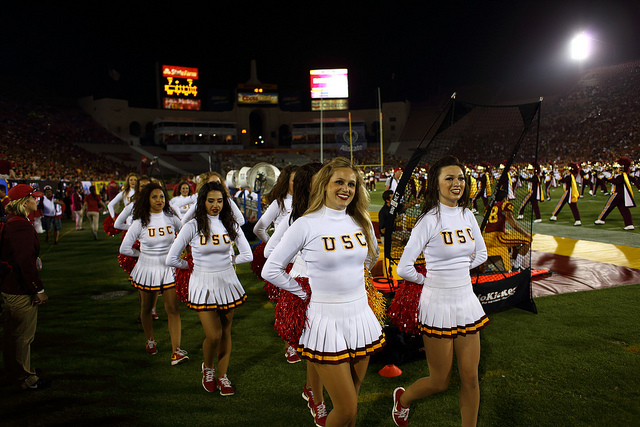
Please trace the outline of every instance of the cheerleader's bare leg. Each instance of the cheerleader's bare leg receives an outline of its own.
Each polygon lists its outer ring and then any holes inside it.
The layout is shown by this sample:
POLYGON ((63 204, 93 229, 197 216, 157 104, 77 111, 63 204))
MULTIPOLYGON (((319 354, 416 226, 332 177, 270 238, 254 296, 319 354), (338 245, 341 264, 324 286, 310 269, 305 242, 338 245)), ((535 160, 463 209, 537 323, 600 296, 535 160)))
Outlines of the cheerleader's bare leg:
POLYGON ((313 394, 314 404, 319 404, 324 400, 323 391, 324 387, 322 381, 318 372, 316 368, 316 364, 307 360, 307 386, 311 388, 313 394))
POLYGON ((357 411, 357 402, 359 390, 367 370, 369 361, 368 357, 356 361, 340 363, 336 365, 322 364, 314 364, 321 379, 330 397, 333 404, 333 409, 328 415, 326 422, 326 427, 345 426, 355 426, 357 411))
POLYGON ((218 348, 217 356, 218 358, 218 367, 219 377, 223 377, 226 375, 229 363, 232 345, 231 334, 231 329, 234 311, 234 309, 224 310, 219 312, 222 331, 221 339, 218 348))
POLYGON ((218 377, 223 377, 227 372, 231 348, 231 338, 230 333, 233 314, 233 310, 218 311, 216 310, 206 311, 199 311, 198 314, 205 333, 205 339, 202 345, 205 367, 210 368, 214 368, 215 357, 218 357, 218 377), (226 328, 227 332, 223 332, 226 328))
POLYGON ((181 320, 179 310, 179 300, 176 293, 175 288, 164 289, 163 294, 164 306, 168 319, 168 326, 172 347, 172 351, 174 352, 179 348, 181 341, 181 320))
POLYGON ((456 355, 461 382, 460 403, 460 407, 463 427, 476 426, 479 408, 480 396, 478 373, 478 368, 480 360, 480 334, 477 333, 469 335, 456 337, 453 343, 456 355))
POLYGON ((139 291, 140 300, 141 304, 140 317, 144 332, 148 340, 153 338, 153 321, 151 311, 153 307, 157 292, 155 291, 139 291))

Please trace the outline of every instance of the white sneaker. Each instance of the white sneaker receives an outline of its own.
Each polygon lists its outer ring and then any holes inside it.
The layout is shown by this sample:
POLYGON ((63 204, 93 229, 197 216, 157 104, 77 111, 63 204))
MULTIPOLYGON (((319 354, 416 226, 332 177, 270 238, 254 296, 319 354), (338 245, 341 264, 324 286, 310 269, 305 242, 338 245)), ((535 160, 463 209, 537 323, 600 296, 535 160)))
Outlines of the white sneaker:
POLYGON ((517 218, 517 220, 522 220, 523 219, 523 215, 518 215, 517 218))
POLYGON ((537 223, 543 222, 542 221, 542 219, 536 219, 532 222, 537 223))
POLYGON ((549 220, 552 221, 557 221, 557 217, 555 216, 551 216, 549 220))
POLYGON ((636 229, 634 227, 634 225, 630 225, 626 226, 622 229, 627 230, 632 230, 636 229))
POLYGON ((602 225, 605 224, 605 221, 601 220, 597 219, 599 220, 595 220, 594 223, 594 224, 598 225, 602 225))
POLYGON ((580 220, 576 221, 575 221, 573 225, 576 226, 581 226, 582 224, 580 220))

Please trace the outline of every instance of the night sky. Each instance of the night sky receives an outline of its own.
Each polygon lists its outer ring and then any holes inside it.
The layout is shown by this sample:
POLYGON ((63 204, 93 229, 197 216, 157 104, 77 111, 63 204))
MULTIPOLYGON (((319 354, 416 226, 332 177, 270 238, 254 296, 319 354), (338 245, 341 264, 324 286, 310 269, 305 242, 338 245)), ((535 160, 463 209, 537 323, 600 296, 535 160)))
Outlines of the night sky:
POLYGON ((276 83, 281 90, 296 90, 308 99, 310 68, 349 68, 350 102, 352 108, 375 108, 379 86, 384 101, 399 100, 423 101, 461 86, 517 82, 525 86, 532 81, 550 81, 576 69, 578 64, 568 61, 567 47, 570 37, 585 29, 597 39, 594 55, 583 67, 640 59, 640 1, 506 1, 454 0, 445 2, 421 1, 262 2, 251 8, 251 2, 235 1, 236 6, 222 6, 220 1, 206 2, 205 7, 192 2, 76 2, 5 1, 1 3, 0 75, 25 78, 67 96, 116 96, 128 99, 132 106, 155 107, 155 63, 200 67, 201 86, 212 89, 231 89, 250 78, 250 60, 257 60, 258 78, 264 83, 276 83), (116 82, 109 74, 109 70, 116 70, 120 76, 116 82))

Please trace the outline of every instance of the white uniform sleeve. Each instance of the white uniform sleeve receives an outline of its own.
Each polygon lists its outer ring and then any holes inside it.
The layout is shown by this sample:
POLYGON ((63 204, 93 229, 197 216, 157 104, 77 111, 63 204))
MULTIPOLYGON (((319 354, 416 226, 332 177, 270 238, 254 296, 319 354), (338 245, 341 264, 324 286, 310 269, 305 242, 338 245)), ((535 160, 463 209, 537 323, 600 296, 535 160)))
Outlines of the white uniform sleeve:
MULTIPOLYGON (((378 260, 379 256, 379 246, 378 246, 376 241, 374 240, 374 247, 375 253, 373 257, 370 257, 368 253, 366 260, 365 258, 365 264, 367 268, 367 270, 371 271, 375 266, 378 260)), ((375 232, 372 224, 370 230, 371 236, 375 239, 375 232)))
POLYGON ((197 205, 195 202, 184 215, 181 219, 182 224, 183 226, 195 217, 195 213, 197 205))
POLYGON ((234 217, 239 226, 241 226, 245 224, 245 220, 244 216, 242 212, 238 206, 232 198, 228 197, 228 201, 231 207, 233 214, 234 217))
POLYGON ((277 201, 273 201, 268 207, 261 217, 256 223, 253 229, 254 234, 261 240, 267 243, 270 238, 269 234, 266 231, 269 226, 274 222, 280 212, 280 208, 277 201))
POLYGON ((124 207, 122 211, 114 221, 114 228, 122 230, 127 230, 131 227, 127 222, 128 217, 130 217, 132 213, 133 209, 134 203, 131 203, 124 207))
POLYGON ((121 254, 133 257, 139 257, 140 251, 133 248, 135 241, 139 239, 142 228, 141 221, 139 220, 135 220, 130 227, 126 235, 122 241, 119 251, 121 254))
POLYGON ((471 223, 473 236, 475 245, 475 251, 470 257, 470 270, 484 263, 487 259, 487 251, 485 243, 483 239, 482 234, 473 214, 469 210, 465 210, 465 215, 471 223))
POLYGON ((109 203, 107 207, 110 215, 113 218, 115 218, 115 207, 118 203, 122 201, 123 193, 121 190, 109 203))
POLYGON ((281 221, 275 229, 273 235, 269 239, 265 245, 264 250, 264 257, 268 258, 280 241, 285 232, 289 229, 290 213, 281 221))
POLYGON ((238 264, 250 262, 253 260, 253 254, 250 246, 246 237, 239 226, 236 228, 237 236, 234 242, 240 252, 236 255, 232 256, 232 260, 233 264, 238 264))
POLYGON ((427 244, 429 237, 428 222, 424 217, 419 220, 412 230, 409 240, 406 245, 397 266, 397 274, 404 280, 419 284, 424 284, 425 276, 417 272, 414 263, 427 244))
POLYGON ((195 220, 183 226, 173 243, 167 255, 166 261, 166 265, 172 267, 183 269, 188 269, 188 262, 180 257, 183 251, 195 236, 197 227, 195 220))
POLYGON ((298 282, 285 272, 285 268, 294 257, 305 245, 308 231, 306 222, 297 220, 288 229, 265 263, 262 272, 263 279, 282 289, 286 290, 301 298, 306 298, 307 294, 299 284, 298 282))

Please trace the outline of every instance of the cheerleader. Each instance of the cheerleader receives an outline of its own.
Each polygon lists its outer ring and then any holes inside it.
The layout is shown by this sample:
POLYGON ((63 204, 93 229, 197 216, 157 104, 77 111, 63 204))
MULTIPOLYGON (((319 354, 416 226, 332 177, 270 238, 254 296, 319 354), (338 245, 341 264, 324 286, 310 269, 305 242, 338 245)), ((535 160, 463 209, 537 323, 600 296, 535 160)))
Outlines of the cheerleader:
POLYGON ((202 385, 207 392, 212 392, 219 388, 221 395, 227 396, 235 393, 227 374, 231 349, 231 327, 235 308, 246 301, 246 294, 234 270, 234 264, 246 263, 252 260, 251 248, 241 229, 235 221, 225 187, 220 183, 210 182, 203 185, 198 192, 197 207, 194 219, 185 224, 166 257, 166 265, 188 270, 188 262, 180 257, 186 247, 190 246, 193 259, 193 272, 190 276, 187 306, 197 312, 205 333, 205 339, 202 346, 204 359, 202 366, 202 385), (240 254, 233 255, 232 243, 236 244, 240 254), (217 381, 214 365, 216 357, 218 362, 217 381))
POLYGON ((298 166, 292 165, 287 165, 281 172, 276 183, 267 196, 269 202, 269 206, 256 223, 253 229, 254 234, 265 243, 269 240, 270 236, 266 231, 272 223, 274 228, 291 212, 291 208, 293 192, 293 183, 298 166))
POLYGON ((183 181, 178 184, 178 192, 179 194, 172 198, 169 204, 178 215, 181 220, 186 213, 187 213, 191 206, 194 202, 191 196, 191 187, 187 181, 183 181))
POLYGON ((469 190, 464 173, 464 167, 454 156, 447 156, 435 162, 430 171, 425 204, 397 267, 397 273, 407 281, 423 285, 418 308, 418 327, 422 333, 430 376, 419 379, 406 389, 399 387, 394 390, 392 416, 396 425, 405 427, 408 423, 409 407, 412 402, 448 388, 451 376, 454 351, 458 362, 461 384, 460 402, 463 426, 476 424, 480 397, 478 379, 478 368, 480 356, 480 339, 479 332, 489 321, 473 291, 469 271, 483 263, 487 258, 487 251, 477 222, 469 209, 469 190), (421 253, 425 254, 426 276, 417 272, 414 263, 421 253))
POLYGON ((133 210, 133 222, 120 246, 120 253, 139 258, 132 271, 130 279, 133 286, 140 290, 141 304, 141 311, 140 315, 144 332, 147 338, 146 350, 148 354, 157 354, 157 344, 153 337, 152 310, 157 294, 162 292, 166 311, 168 318, 168 326, 172 348, 171 364, 175 365, 189 360, 186 351, 180 349, 181 331, 181 324, 179 310, 179 301, 175 289, 174 269, 165 265, 165 259, 178 231, 181 227, 181 223, 166 203, 167 196, 164 188, 155 183, 150 183, 142 190, 133 210), (132 248, 137 239, 140 243, 140 251, 132 248))
MULTIPOLYGON (((308 206, 312 180, 315 175, 322 167, 322 163, 308 163, 300 167, 296 172, 293 184, 293 194, 291 212, 279 224, 264 248, 264 256, 268 257, 279 242, 289 226, 304 214, 308 206)), ((317 425, 324 425, 327 415, 326 406, 323 396, 323 384, 313 364, 307 360, 307 379, 303 389, 302 396, 306 401, 317 425)), ((307 277, 306 264, 298 253, 289 272, 290 277, 307 277)), ((296 350, 290 344, 285 355, 289 361, 291 351, 299 358, 296 350)))
POLYGON ((383 348, 385 338, 381 326, 368 303, 366 291, 364 264, 371 268, 377 260, 379 250, 368 214, 369 196, 360 173, 346 158, 338 157, 319 171, 313 182, 309 206, 305 214, 291 225, 268 258, 262 271, 263 279, 305 300, 309 298, 303 287, 284 270, 299 252, 306 265, 311 294, 306 314, 306 321, 300 337, 298 350, 303 358, 312 362, 333 403, 333 408, 326 420, 327 425, 355 425, 359 390, 367 370, 370 356, 383 348))
POLYGON ((121 191, 109 202, 107 207, 111 218, 115 219, 116 217, 115 207, 119 202, 123 202, 125 207, 132 201, 135 193, 136 185, 139 179, 139 175, 136 173, 131 173, 125 178, 125 183, 121 191))

